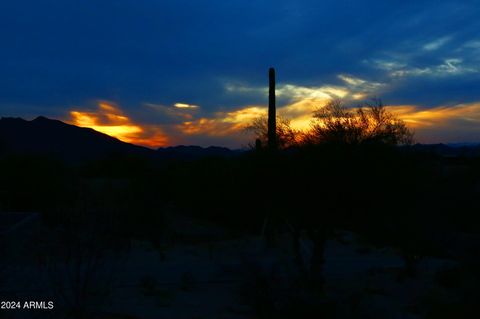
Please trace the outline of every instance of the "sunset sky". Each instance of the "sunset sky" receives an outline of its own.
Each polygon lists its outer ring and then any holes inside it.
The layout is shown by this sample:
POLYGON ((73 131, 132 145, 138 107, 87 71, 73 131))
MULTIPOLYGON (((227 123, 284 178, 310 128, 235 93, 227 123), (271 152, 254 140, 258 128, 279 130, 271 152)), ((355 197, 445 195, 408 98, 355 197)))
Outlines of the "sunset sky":
POLYGON ((445 142, 449 143, 480 142, 480 0, 464 1, 294 0, 203 0, 7 0, 0 2, 0 116, 12 116, 30 119, 40 115, 99 130, 125 141, 153 147, 179 144, 218 145, 236 148, 246 144, 249 137, 243 131, 245 123, 266 112, 268 69, 271 65, 277 69, 278 112, 298 128, 308 127, 312 112, 331 98, 342 98, 351 106, 371 97, 380 98, 415 130, 417 141, 427 143, 445 142))

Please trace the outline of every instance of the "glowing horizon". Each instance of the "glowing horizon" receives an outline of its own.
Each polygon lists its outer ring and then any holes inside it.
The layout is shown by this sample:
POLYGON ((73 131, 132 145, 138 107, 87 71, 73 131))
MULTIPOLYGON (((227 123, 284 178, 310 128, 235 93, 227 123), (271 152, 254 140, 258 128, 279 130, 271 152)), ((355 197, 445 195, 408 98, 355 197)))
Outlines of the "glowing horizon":
MULTIPOLYGON (((134 121, 122 111, 120 107, 110 102, 100 102, 96 110, 82 111, 77 109, 70 111, 70 118, 66 121, 71 124, 83 127, 88 127, 116 138, 122 141, 138 145, 154 148, 173 145, 178 143, 193 144, 188 142, 193 138, 216 138, 227 141, 242 141, 246 143, 252 137, 245 134, 245 127, 255 119, 267 115, 267 107, 259 105, 246 106, 229 112, 218 112, 210 116, 187 117, 177 113, 178 119, 169 123, 157 125, 141 123, 134 121)), ((473 142, 474 140, 463 137, 474 134, 480 137, 480 102, 474 103, 424 108, 413 105, 387 105, 387 109, 404 121, 415 133, 415 140, 422 143, 443 142, 473 142)), ((278 114, 283 117, 290 120, 292 128, 301 131, 308 130, 311 124, 313 111, 324 105, 330 98, 307 98, 279 107, 278 114)), ((190 107, 180 108, 188 111, 190 107)))
POLYGON ((79 111, 75 110, 70 111, 70 118, 67 122, 74 125, 82 127, 87 127, 116 138, 124 142, 154 148, 168 145, 168 138, 159 127, 141 125, 134 122, 127 116, 123 112, 120 108, 112 104, 105 102, 100 102, 96 112, 79 111))

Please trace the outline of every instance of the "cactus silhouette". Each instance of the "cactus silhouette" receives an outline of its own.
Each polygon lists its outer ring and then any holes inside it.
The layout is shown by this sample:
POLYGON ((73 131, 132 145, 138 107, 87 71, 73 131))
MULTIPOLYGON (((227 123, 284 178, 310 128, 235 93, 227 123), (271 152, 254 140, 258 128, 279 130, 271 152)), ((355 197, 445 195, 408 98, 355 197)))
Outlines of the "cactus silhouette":
POLYGON ((260 139, 258 137, 255 141, 255 147, 256 151, 260 151, 262 148, 262 143, 260 139))
POLYGON ((269 68, 269 98, 268 121, 268 147, 271 151, 276 150, 277 146, 276 125, 276 109, 275 86, 275 72, 274 68, 269 68))

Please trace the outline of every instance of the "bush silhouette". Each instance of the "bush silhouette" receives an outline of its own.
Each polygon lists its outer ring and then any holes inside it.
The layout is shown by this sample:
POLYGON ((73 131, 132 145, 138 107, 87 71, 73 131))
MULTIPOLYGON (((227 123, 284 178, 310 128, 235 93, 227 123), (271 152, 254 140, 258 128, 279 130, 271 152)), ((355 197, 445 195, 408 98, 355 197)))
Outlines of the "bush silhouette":
MULTIPOLYGON (((277 115, 276 122, 276 144, 279 149, 285 149, 296 146, 298 145, 300 138, 300 132, 292 128, 288 119, 278 116, 277 115)), ((258 146, 265 147, 268 145, 268 121, 267 117, 262 116, 254 119, 249 125, 245 127, 245 131, 254 133, 255 139, 255 144, 250 145, 250 148, 258 149, 258 146), (257 141, 259 141, 260 145, 257 145, 257 141)))
POLYGON ((371 103, 366 103, 354 109, 350 109, 345 106, 341 100, 333 100, 328 102, 325 106, 316 110, 313 115, 314 120, 311 129, 305 134, 305 142, 314 144, 323 143, 357 144, 368 143, 381 143, 390 145, 411 144, 413 140, 413 133, 409 130, 404 122, 396 117, 390 112, 385 107, 380 100, 375 100, 371 103))

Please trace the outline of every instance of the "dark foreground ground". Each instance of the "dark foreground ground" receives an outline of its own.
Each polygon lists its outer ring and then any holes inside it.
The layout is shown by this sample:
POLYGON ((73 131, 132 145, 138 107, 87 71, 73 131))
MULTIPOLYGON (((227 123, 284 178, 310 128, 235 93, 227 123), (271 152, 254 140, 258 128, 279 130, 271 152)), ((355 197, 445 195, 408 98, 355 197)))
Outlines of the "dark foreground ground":
POLYGON ((474 318, 478 317, 480 229, 479 216, 480 160, 474 156, 449 156, 412 149, 338 147, 292 150, 273 155, 253 152, 229 157, 209 157, 191 160, 174 160, 160 164, 140 156, 107 158, 72 164, 47 156, 11 155, 1 157, 0 217, 1 223, 0 300, 5 301, 32 301, 53 301, 54 309, 1 309, 0 318, 347 318, 474 318))

